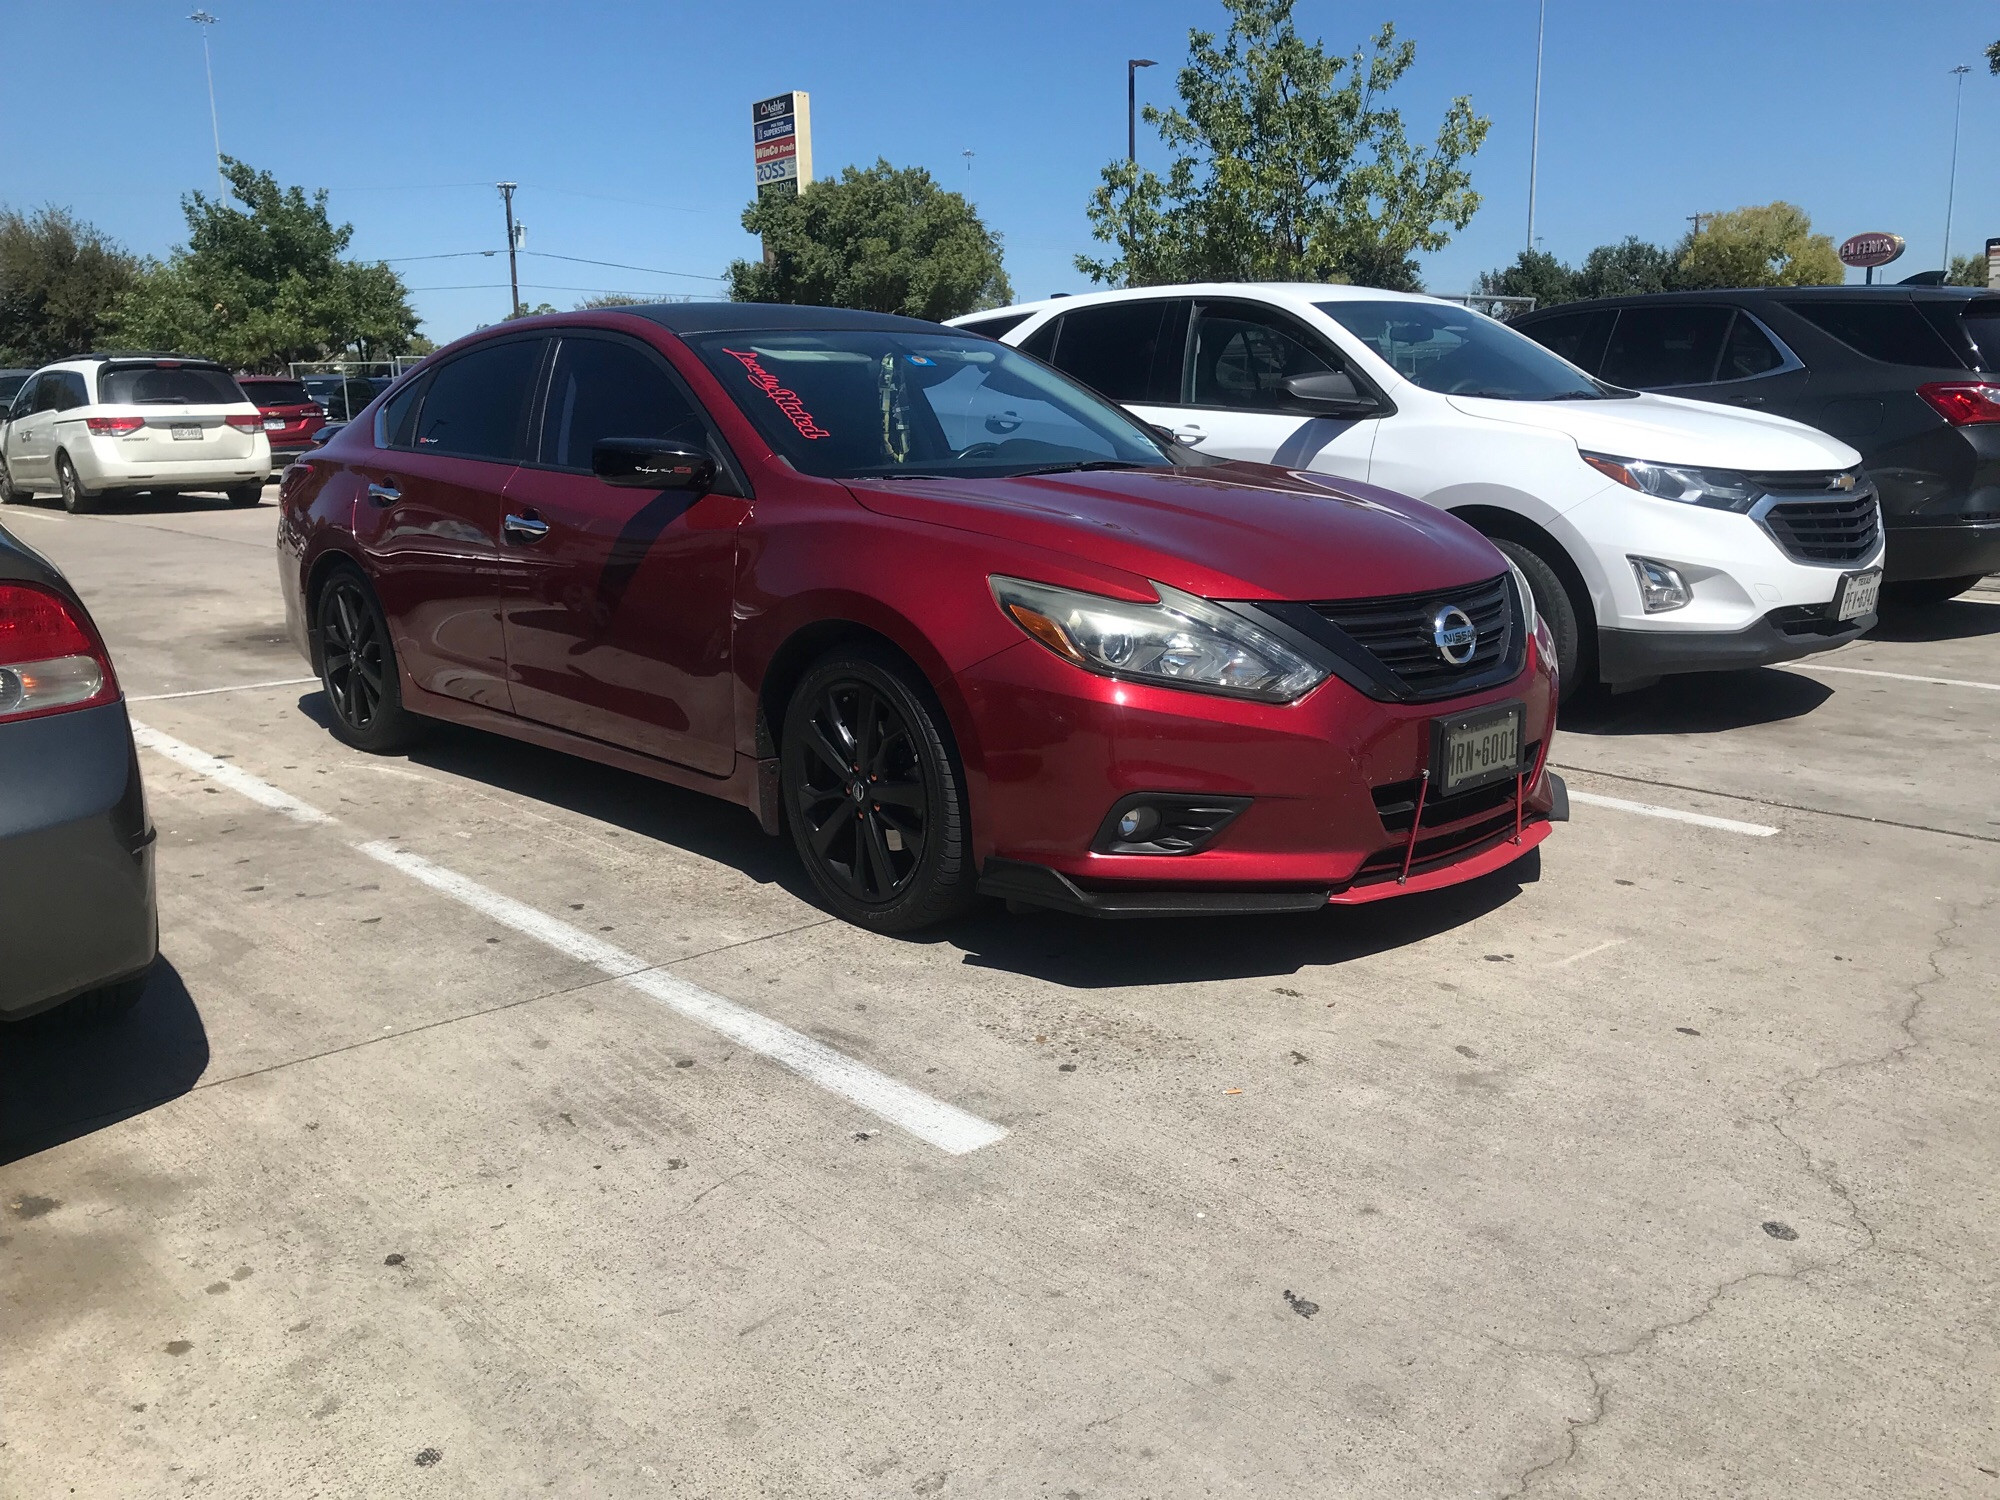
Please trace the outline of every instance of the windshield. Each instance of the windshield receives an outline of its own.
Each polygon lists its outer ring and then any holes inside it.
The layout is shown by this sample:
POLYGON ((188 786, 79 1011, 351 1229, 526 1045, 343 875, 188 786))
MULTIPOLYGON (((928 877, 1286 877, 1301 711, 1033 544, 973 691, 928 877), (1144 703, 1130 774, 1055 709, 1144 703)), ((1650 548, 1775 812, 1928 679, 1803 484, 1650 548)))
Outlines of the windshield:
POLYGON ((98 375, 99 399, 101 404, 182 405, 243 404, 246 399, 232 377, 218 366, 109 366, 98 375))
POLYGON ((301 381, 292 380, 260 379, 241 383, 242 388, 253 401, 262 406, 273 406, 311 404, 313 398, 301 381))
POLYGON ((1360 301, 1318 303, 1319 309, 1369 345, 1399 373, 1420 387, 1442 393, 1516 400, 1573 400, 1631 396, 1630 392, 1604 386, 1526 336, 1469 309, 1429 303, 1360 301))
POLYGON ((721 333, 690 337, 688 341, 768 442, 800 471, 824 477, 991 476, 1094 467, 1169 467, 1160 444, 1136 420, 1034 361, 988 339, 941 328, 934 333, 875 330, 815 330, 721 333))

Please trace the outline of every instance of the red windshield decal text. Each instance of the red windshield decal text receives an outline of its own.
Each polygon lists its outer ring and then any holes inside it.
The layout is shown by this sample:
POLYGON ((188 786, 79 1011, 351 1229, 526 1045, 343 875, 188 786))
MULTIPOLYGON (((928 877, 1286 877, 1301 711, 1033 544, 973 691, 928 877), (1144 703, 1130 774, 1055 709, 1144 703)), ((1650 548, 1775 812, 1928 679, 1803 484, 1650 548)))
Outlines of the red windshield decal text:
POLYGON ((752 383, 761 389, 806 439, 819 439, 832 435, 829 431, 819 426, 796 393, 782 385, 779 380, 764 369, 755 353, 724 348, 724 352, 740 361, 752 383))

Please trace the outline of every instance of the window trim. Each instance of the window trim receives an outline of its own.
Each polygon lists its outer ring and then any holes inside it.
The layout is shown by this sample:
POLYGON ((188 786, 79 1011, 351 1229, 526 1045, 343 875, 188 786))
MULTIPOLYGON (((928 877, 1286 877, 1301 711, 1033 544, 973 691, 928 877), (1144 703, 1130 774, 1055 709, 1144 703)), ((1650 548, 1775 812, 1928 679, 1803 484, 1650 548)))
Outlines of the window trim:
MULTIPOLYGON (((1715 370, 1719 370, 1722 357, 1732 336, 1737 318, 1746 319, 1764 335, 1781 356, 1781 363, 1772 369, 1747 376, 1738 376, 1723 380, 1711 379, 1657 386, 1624 388, 1660 393, 1714 386, 1734 386, 1804 370, 1806 366, 1778 333, 1759 317, 1740 305, 1724 302, 1689 301, 1672 303, 1627 303, 1616 306, 1613 324, 1607 335, 1601 365, 1617 335, 1617 325, 1626 313, 1664 306, 1725 309, 1733 314, 1717 348, 1715 370)), ((1587 373, 1606 383, 1616 385, 1601 370, 1587 373)))
MULTIPOLYGON (((1189 388, 1192 331, 1195 325, 1198 298, 1185 292, 1152 296, 1118 297, 1062 309, 1027 336, 1031 338, 1054 325, 1057 329, 1045 364, 1100 398, 1122 408, 1133 406, 1177 410, 1190 405, 1183 399, 1162 401, 1146 399, 1128 403, 1083 385, 1079 378, 1059 364, 1063 340, 1068 334, 1068 319, 1072 314, 1085 313, 1104 308, 1136 306, 1169 308, 1169 317, 1174 304, 1184 304, 1188 312, 1182 328, 1182 344, 1177 393, 1184 398, 1189 388)), ((1030 358, 1038 357, 1016 344, 1015 349, 1030 358)))
POLYGON ((545 330, 538 330, 482 340, 454 354, 451 358, 425 368, 417 377, 425 382, 425 389, 418 395, 413 432, 421 429, 422 416, 438 373, 477 353, 511 343, 540 342, 542 347, 531 382, 526 425, 516 432, 517 454, 511 458, 498 458, 415 447, 393 446, 386 441, 385 421, 388 403, 385 399, 377 407, 374 421, 376 446, 383 451, 420 454, 463 461, 521 466, 520 452, 525 450, 534 431, 534 414, 539 408, 539 394, 548 363, 553 340, 545 330))
POLYGON ((1299 419, 1349 421, 1373 421, 1396 415, 1398 408, 1381 385, 1348 350, 1327 333, 1314 327, 1299 314, 1273 303, 1241 297, 1196 297, 1188 320, 1183 366, 1181 407, 1199 411, 1234 412, 1299 419), (1373 400, 1380 409, 1366 417, 1334 417, 1327 413, 1281 408, 1204 405, 1194 401, 1195 363, 1200 323, 1211 308, 1247 307, 1278 320, 1287 321, 1306 333, 1315 342, 1334 357, 1336 369, 1350 376, 1358 391, 1373 400))

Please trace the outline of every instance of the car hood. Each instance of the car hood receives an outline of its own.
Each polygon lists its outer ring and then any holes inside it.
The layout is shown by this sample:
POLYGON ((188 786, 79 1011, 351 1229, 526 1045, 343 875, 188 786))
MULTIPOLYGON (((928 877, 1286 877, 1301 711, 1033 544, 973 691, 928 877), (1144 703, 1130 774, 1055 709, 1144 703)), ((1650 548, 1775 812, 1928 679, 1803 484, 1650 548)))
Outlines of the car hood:
POLYGON ((1210 598, 1311 600, 1379 596, 1455 587, 1491 578, 1504 569, 1504 558, 1472 528, 1409 497, 1350 481, 1253 464, 1231 463, 1199 468, 1102 471, 1008 477, 846 482, 860 504, 879 514, 948 527, 1055 553, 1086 568, 1111 568, 1210 598))
POLYGON ((1451 406, 1465 415, 1548 430, 1570 436, 1580 449, 1618 457, 1689 466, 1758 471, 1822 470, 1851 468, 1862 462, 1858 451, 1820 431, 1790 419, 1708 403, 1646 393, 1624 399, 1546 402, 1500 400, 1460 396, 1448 397, 1451 406))

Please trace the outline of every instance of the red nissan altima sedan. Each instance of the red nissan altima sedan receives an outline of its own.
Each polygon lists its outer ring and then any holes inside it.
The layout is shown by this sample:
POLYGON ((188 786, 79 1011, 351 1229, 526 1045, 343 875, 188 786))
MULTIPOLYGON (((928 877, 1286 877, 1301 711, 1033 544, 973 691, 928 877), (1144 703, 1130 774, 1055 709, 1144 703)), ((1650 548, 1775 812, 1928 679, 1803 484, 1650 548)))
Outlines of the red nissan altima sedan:
POLYGON ((278 551, 291 635, 322 677, 339 738, 366 750, 390 751, 433 717, 491 730, 743 803, 772 835, 787 831, 827 907, 877 931, 911 931, 962 911, 977 895, 1106 916, 1302 911, 1460 883, 1521 858, 1568 812, 1561 782, 1546 768, 1555 704, 1553 652, 1526 585, 1473 529, 1405 497, 1324 476, 1202 459, 1046 366, 986 338, 905 318, 807 307, 717 304, 632 308, 513 321, 439 351, 285 475, 278 551))

